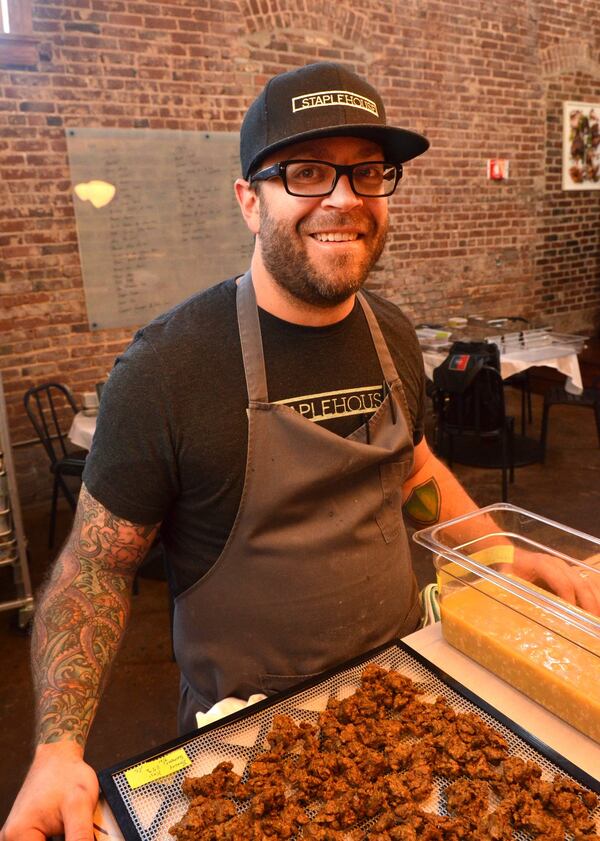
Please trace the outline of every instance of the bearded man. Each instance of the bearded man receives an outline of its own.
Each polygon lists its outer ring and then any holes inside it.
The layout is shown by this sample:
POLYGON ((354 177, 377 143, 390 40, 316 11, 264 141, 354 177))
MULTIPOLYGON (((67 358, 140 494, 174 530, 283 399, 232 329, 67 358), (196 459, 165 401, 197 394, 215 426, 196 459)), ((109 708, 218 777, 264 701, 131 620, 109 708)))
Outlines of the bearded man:
MULTIPOLYGON (((234 184, 242 215, 256 240, 250 270, 188 299, 141 330, 117 363, 104 390, 93 445, 87 461, 74 525, 37 610, 32 653, 38 704, 38 745, 32 766, 1 836, 2 841, 36 841, 64 830, 68 841, 93 840, 92 816, 99 789, 93 770, 83 761, 83 749, 107 673, 125 628, 133 577, 159 530, 167 559, 174 608, 172 641, 181 673, 180 732, 196 727, 196 715, 223 699, 275 693, 415 629, 421 617, 404 520, 435 522, 477 508, 447 469, 431 454, 423 433, 425 389, 422 358, 413 328, 396 306, 361 288, 382 252, 388 228, 388 199, 400 182, 404 164, 429 148, 424 136, 387 124, 382 98, 368 83, 341 65, 320 62, 272 78, 247 112, 241 130, 242 177, 234 184)), ((530 555, 517 571, 529 579, 539 574, 539 562, 530 555)))

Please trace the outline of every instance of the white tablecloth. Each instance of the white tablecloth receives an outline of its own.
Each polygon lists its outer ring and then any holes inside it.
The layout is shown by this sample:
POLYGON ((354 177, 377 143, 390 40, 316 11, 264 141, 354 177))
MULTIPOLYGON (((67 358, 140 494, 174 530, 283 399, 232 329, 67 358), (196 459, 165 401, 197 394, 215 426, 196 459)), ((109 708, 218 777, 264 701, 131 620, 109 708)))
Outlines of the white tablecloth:
POLYGON ((95 431, 97 415, 90 416, 84 415, 83 412, 78 412, 74 417, 70 428, 68 432, 68 438, 75 446, 89 450, 91 447, 92 439, 95 431))
MULTIPOLYGON (((580 394, 583 390, 582 378, 577 355, 572 348, 554 349, 554 356, 548 356, 549 348, 530 348, 510 353, 502 353, 500 358, 501 366, 501 377, 505 379, 531 367, 544 366, 553 368, 566 375, 565 390, 573 394, 580 394)), ((423 356, 426 376, 431 380, 433 376, 433 370, 441 364, 447 356, 447 352, 429 351, 424 351, 423 356)))
MULTIPOLYGON (((447 644, 442 637, 440 623, 435 623, 404 638, 404 642, 465 686, 547 745, 555 750, 594 778, 600 781, 600 745, 582 734, 464 655, 447 644)), ((97 836, 98 841, 124 841, 108 804, 101 798, 95 816, 95 824, 100 831, 97 836)))

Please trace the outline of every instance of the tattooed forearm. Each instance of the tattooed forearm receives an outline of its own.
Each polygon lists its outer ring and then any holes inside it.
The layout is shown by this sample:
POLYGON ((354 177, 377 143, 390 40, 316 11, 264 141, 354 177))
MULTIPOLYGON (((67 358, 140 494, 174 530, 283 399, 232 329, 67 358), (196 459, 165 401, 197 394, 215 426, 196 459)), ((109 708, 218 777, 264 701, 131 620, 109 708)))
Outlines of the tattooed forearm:
POLYGON ((83 485, 71 535, 57 560, 36 612, 32 644, 32 665, 38 704, 38 742, 50 742, 67 739, 85 743, 108 670, 120 643, 128 619, 131 587, 136 569, 153 541, 158 525, 137 525, 114 516, 95 500, 83 485))

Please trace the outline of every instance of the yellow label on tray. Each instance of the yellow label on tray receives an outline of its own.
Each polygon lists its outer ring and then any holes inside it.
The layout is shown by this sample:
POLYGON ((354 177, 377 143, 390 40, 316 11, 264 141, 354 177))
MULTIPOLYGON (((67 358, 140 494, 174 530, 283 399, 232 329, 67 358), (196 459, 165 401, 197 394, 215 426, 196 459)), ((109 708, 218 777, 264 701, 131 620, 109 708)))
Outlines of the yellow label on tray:
POLYGON ((183 748, 180 748, 153 760, 144 763, 126 771, 125 776, 131 788, 135 789, 150 782, 155 781, 178 771, 191 765, 191 761, 188 757, 183 748))

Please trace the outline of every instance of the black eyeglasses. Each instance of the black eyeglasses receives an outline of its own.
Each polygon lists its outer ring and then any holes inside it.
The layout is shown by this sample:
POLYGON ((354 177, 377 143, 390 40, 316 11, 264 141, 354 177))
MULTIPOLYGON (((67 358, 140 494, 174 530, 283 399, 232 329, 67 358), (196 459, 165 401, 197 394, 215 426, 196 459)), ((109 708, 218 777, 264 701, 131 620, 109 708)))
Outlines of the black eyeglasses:
POLYGON ((287 193, 293 196, 306 197, 322 197, 332 194, 341 176, 347 175, 355 195, 366 197, 386 197, 394 192, 403 172, 401 165, 380 161, 367 161, 349 165, 337 165, 329 162, 317 160, 286 160, 275 164, 256 173, 249 178, 250 183, 267 180, 276 177, 280 177, 287 193))

